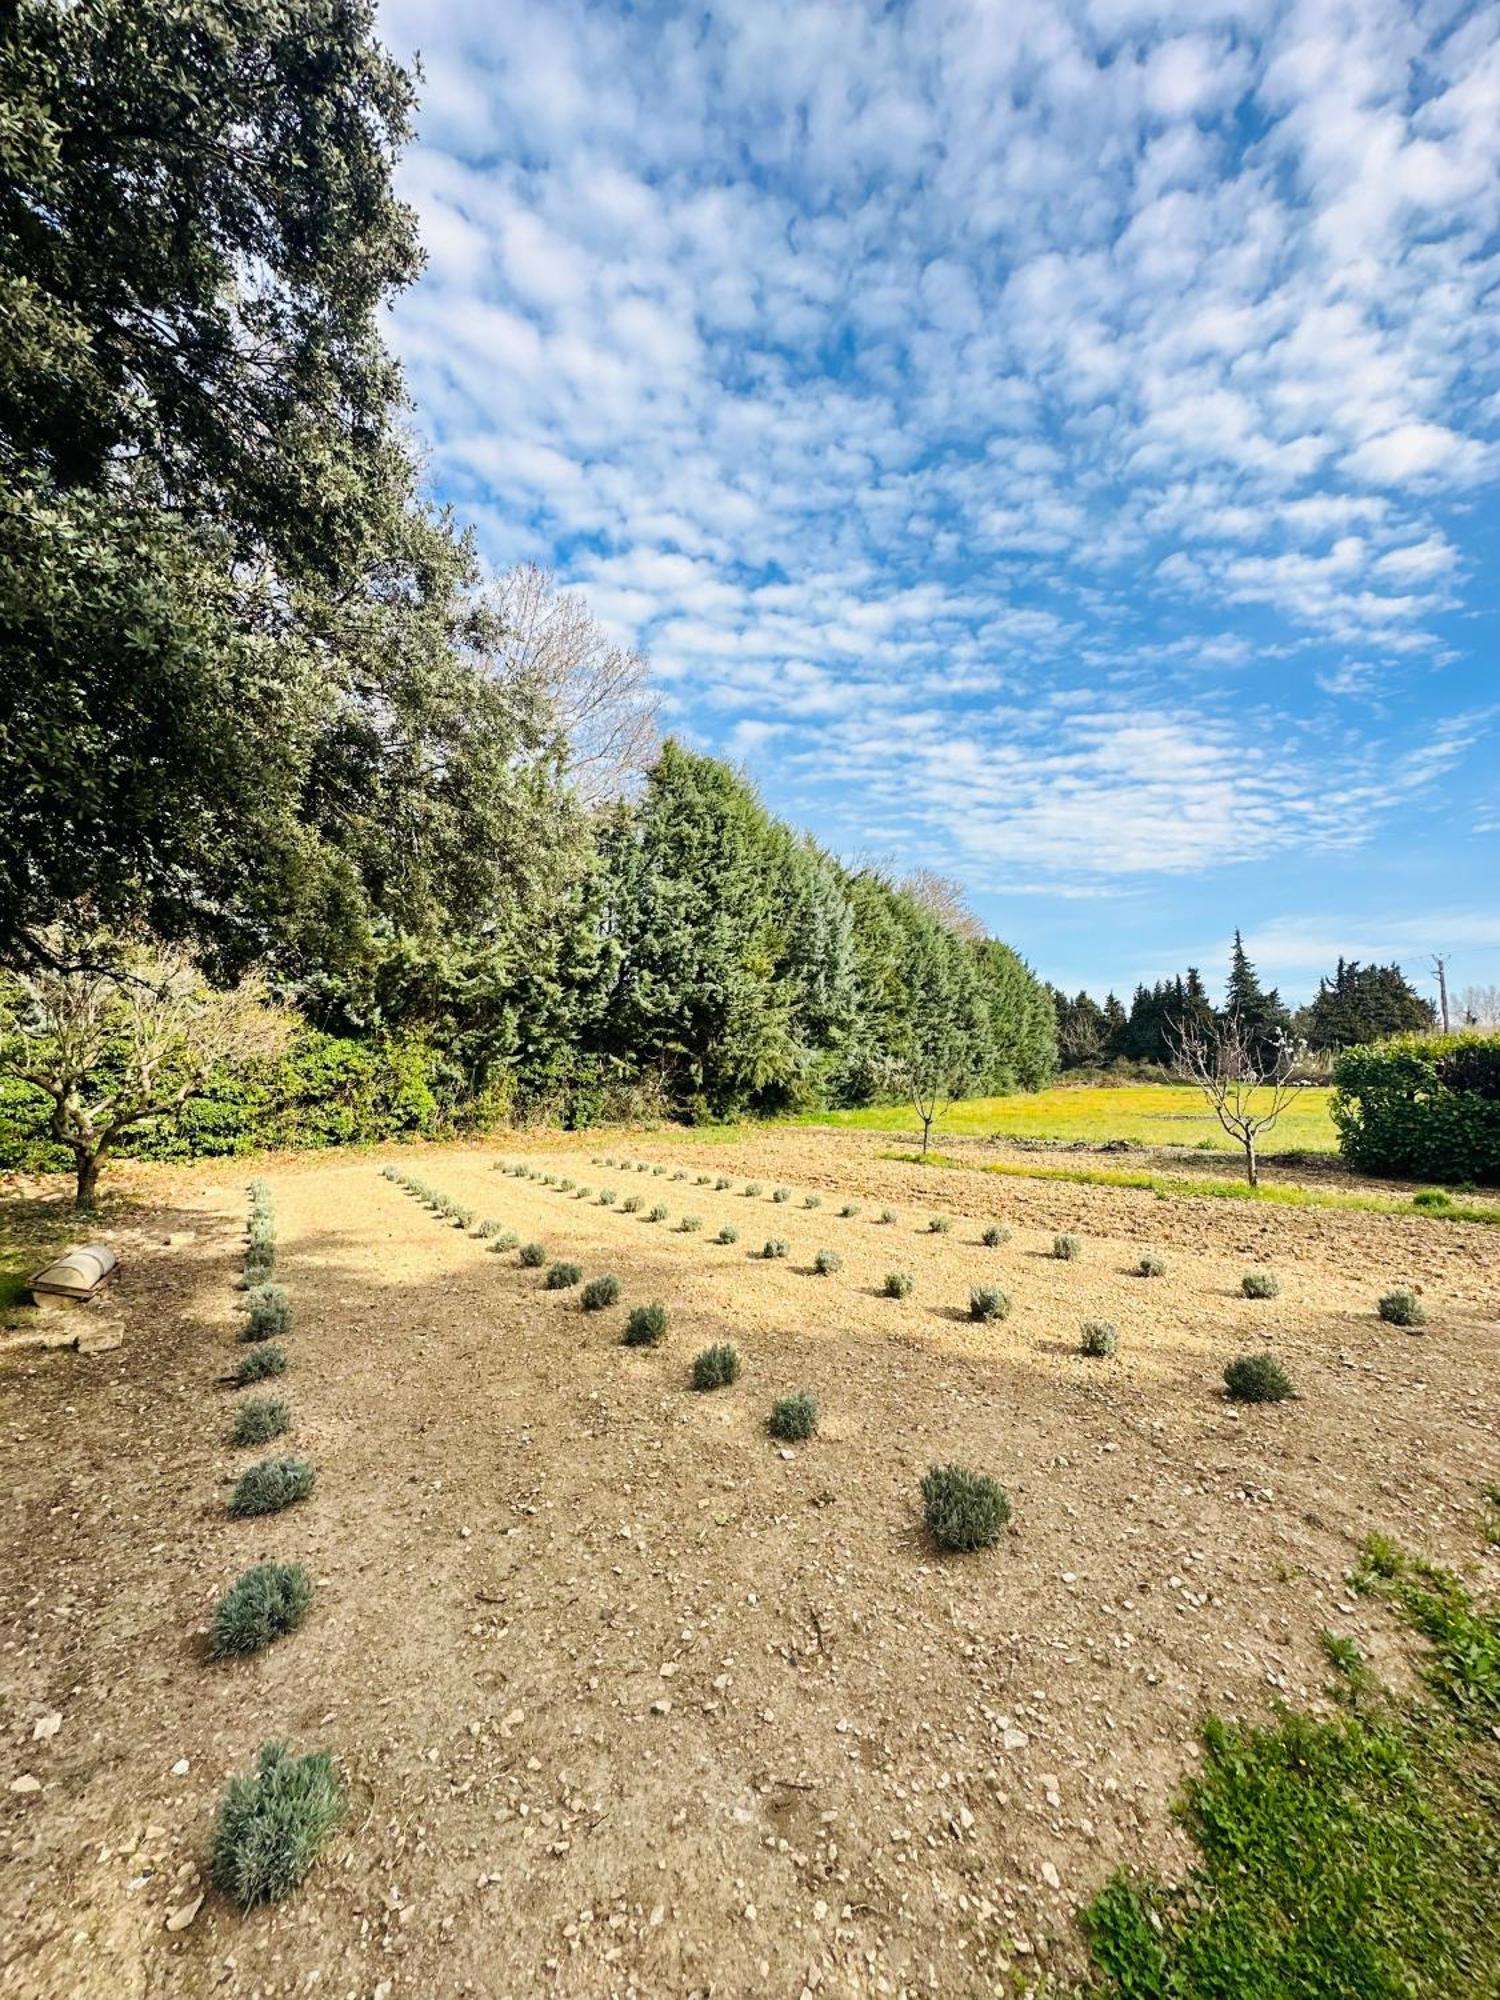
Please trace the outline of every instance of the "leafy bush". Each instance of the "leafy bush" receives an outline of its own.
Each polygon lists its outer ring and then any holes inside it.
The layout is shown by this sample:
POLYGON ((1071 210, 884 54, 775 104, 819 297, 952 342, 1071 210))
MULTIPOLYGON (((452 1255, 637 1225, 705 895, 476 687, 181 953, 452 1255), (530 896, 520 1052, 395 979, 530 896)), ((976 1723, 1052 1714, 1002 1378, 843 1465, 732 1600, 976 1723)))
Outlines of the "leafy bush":
POLYGON ((528 1242, 521 1246, 518 1253, 518 1261, 523 1268, 540 1268, 546 1261, 546 1252, 544 1246, 536 1242, 528 1242))
POLYGON ((238 1518, 252 1517, 276 1512, 309 1496, 315 1483, 314 1469, 307 1461, 291 1457, 265 1459, 240 1475, 232 1490, 228 1505, 229 1514, 238 1518))
POLYGON ((702 1218, 695 1215, 684 1215, 677 1224, 678 1233, 698 1233, 702 1227, 702 1218))
POLYGON ((712 1183, 712 1176, 701 1173, 694 1176, 694 1185, 698 1187, 709 1187, 712 1183))
POLYGON ((615 1304, 620 1296, 619 1280, 611 1274, 604 1274, 589 1281, 582 1291, 581 1302, 583 1310, 592 1312, 605 1309, 615 1304))
POLYGON ((991 1223, 983 1230, 980 1240, 983 1246, 993 1248, 1002 1246, 1010 1240, 1010 1231, 1002 1225, 991 1223))
POLYGON ((729 1176, 719 1176, 714 1181, 713 1185, 717 1191, 726 1191, 730 1189, 733 1184, 729 1176))
POLYGON ((921 1484, 926 1529, 940 1548, 948 1551, 969 1552, 993 1546, 1010 1517, 1010 1504, 1004 1489, 992 1478, 952 1463, 930 1467, 921 1484))
POLYGON ((492 1252, 499 1253, 507 1252, 515 1248, 519 1242, 519 1238, 516 1232, 502 1229, 490 1242, 489 1247, 492 1252))
POLYGON ((1397 1287, 1381 1297, 1378 1303, 1378 1313, 1382 1321, 1400 1327, 1417 1327, 1426 1323, 1426 1312, 1415 1292, 1409 1288, 1397 1287))
POLYGON ((859 1204, 850 1202, 841 1206, 838 1212, 841 1218, 850 1219, 857 1217, 861 1212, 859 1204))
POLYGON ((502 1225, 497 1221, 488 1219, 479 1222, 474 1231, 477 1238, 488 1241, 502 1233, 502 1225))
POLYGON ((645 1219, 648 1223, 658 1223, 667 1219, 668 1211, 666 1207, 656 1203, 647 1212, 645 1219))
POLYGON ((976 1287, 970 1292, 969 1315, 972 1320, 986 1322, 1002 1320, 1008 1316, 1011 1308, 1010 1299, 1004 1291, 996 1287, 976 1287))
POLYGON ((1164 1276, 1166 1271, 1165 1259, 1155 1253, 1147 1253, 1140 1258, 1137 1267, 1137 1273, 1140 1277, 1150 1279, 1164 1276))
POLYGON ((1241 1290, 1244 1297, 1254 1300, 1266 1300, 1276 1298, 1280 1292, 1280 1282, 1273 1272, 1262 1270, 1252 1270, 1244 1274, 1241 1281, 1241 1290))
POLYGON ((732 1225, 725 1224, 719 1231, 714 1241, 721 1245, 731 1245, 737 1243, 739 1239, 739 1230, 732 1225))
POLYGON ((246 1294, 247 1320, 243 1336, 248 1341, 255 1342, 285 1335, 291 1328, 291 1308, 285 1289, 276 1284, 262 1283, 252 1287, 246 1294))
POLYGON ((667 1309, 659 1301, 633 1308, 630 1312, 622 1338, 623 1344, 631 1346, 655 1346, 664 1339, 668 1326, 667 1309))
POLYGON ((1080 1352, 1085 1356, 1095 1358, 1106 1358, 1115 1354, 1118 1346, 1117 1332, 1113 1323, 1102 1320, 1088 1320, 1082 1324, 1080 1340, 1080 1352))
POLYGON ((558 1180, 557 1187, 559 1192, 574 1192, 576 1185, 575 1180, 570 1177, 565 1177, 558 1180))
POLYGON ((785 1204, 791 1199, 791 1190, 783 1186, 774 1189, 771 1198, 774 1204, 785 1204))
POLYGON ((246 1233, 247 1245, 251 1250, 272 1247, 276 1244, 276 1228, 274 1219, 269 1213, 253 1212, 250 1218, 246 1233))
POLYGON ((560 1290, 572 1288, 581 1282, 583 1275, 582 1269, 578 1264, 570 1262, 556 1262, 548 1268, 545 1280, 545 1290, 560 1290))
POLYGON ((1076 1234, 1065 1233, 1054 1236, 1053 1253, 1054 1258, 1064 1261, 1074 1261, 1080 1258, 1082 1253, 1082 1241, 1076 1234))
POLYGON ((818 1406, 812 1395, 804 1391, 778 1399, 773 1405, 768 1420, 768 1427, 772 1436, 784 1442, 804 1441, 814 1436, 818 1428, 818 1406))
POLYGON ((933 1234, 951 1234, 952 1224, 951 1218, 944 1216, 934 1216, 929 1219, 927 1226, 927 1232, 933 1234))
POLYGON ((763 1259, 768 1260, 785 1259, 788 1254, 788 1246, 784 1239, 772 1238, 766 1240, 761 1254, 763 1259))
POLYGON ((617 1195, 614 1189, 605 1187, 600 1189, 597 1199, 600 1206, 607 1207, 614 1205, 617 1199, 617 1195))
POLYGON ((243 1573, 221 1599, 215 1611, 210 1640, 210 1653, 217 1658, 252 1655, 299 1626, 313 1598, 313 1584, 302 1565, 271 1561, 255 1565, 243 1573))
POLYGON ((803 1207, 807 1210, 816 1210, 822 1206, 822 1196, 815 1193, 808 1193, 803 1200, 803 1207))
POLYGON ((720 1343, 704 1349, 693 1359, 691 1375, 693 1389, 701 1391, 709 1391, 733 1384, 740 1374, 741 1364, 738 1352, 732 1344, 720 1343))
POLYGON ((821 1276, 835 1275, 842 1267, 842 1259, 836 1251, 821 1248, 815 1255, 813 1265, 814 1273, 821 1276))
POLYGON ((896 1211, 888 1207, 882 1209, 877 1220, 882 1225, 895 1225, 899 1219, 896 1211))
POLYGON ((1293 1386, 1289 1377, 1274 1357, 1267 1353, 1257 1353, 1232 1360, 1224 1370, 1225 1392, 1231 1400, 1257 1403, 1281 1401, 1293 1395, 1293 1386))
POLYGON ((236 1407, 231 1440, 237 1446, 262 1444, 284 1433, 291 1427, 290 1407, 280 1399, 258 1397, 245 1400, 236 1407))
POLYGON ((253 1348, 239 1358, 233 1371, 233 1380, 237 1386, 245 1386, 281 1375, 287 1368, 287 1357, 284 1349, 274 1342, 253 1348))
POLYGON ((621 1202, 620 1206, 623 1213, 632 1214, 636 1213, 640 1210, 642 1205, 641 1198, 635 1195, 629 1195, 621 1202))
POLYGON ((758 1198, 763 1191, 760 1182, 748 1182, 743 1192, 745 1198, 758 1198))
POLYGON ((330 1757, 322 1751, 294 1758, 283 1743, 275 1742, 263 1745, 256 1774, 232 1779, 220 1804, 211 1844, 211 1874, 216 1885, 243 1909, 278 1900, 300 1884, 343 1814, 343 1794, 330 1757))
POLYGON ((275 1252, 272 1246, 251 1246, 246 1253, 244 1264, 244 1283, 248 1289, 268 1283, 275 1266, 275 1252))
POLYGON ((1412 1197, 1412 1205, 1420 1209, 1433 1210, 1441 1210, 1452 1206, 1452 1197, 1448 1190, 1440 1188, 1428 1188, 1417 1191, 1412 1197))
POLYGON ((651 1172, 654 1177, 661 1177, 665 1175, 667 1170, 664 1165, 657 1164, 651 1167, 651 1172))
POLYGON ((1403 1035, 1376 1045, 1345 1050, 1337 1058, 1333 1074, 1334 1092, 1330 1107, 1344 1158, 1358 1169, 1373 1174, 1445 1182, 1492 1184, 1500 1180, 1500 1033, 1453 1035, 1403 1035))
POLYGON ((914 1288, 914 1278, 908 1273, 893 1270, 885 1275, 882 1288, 885 1296, 894 1299, 904 1299, 910 1296, 914 1288))
POLYGON ((673 1182, 684 1182, 687 1178, 687 1174, 685 1170, 679 1169, 673 1172, 670 1177, 673 1182))
POLYGON ((448 1208, 448 1215, 454 1227, 463 1230, 467 1230, 472 1227, 476 1219, 474 1211, 466 1206, 454 1204, 448 1208))

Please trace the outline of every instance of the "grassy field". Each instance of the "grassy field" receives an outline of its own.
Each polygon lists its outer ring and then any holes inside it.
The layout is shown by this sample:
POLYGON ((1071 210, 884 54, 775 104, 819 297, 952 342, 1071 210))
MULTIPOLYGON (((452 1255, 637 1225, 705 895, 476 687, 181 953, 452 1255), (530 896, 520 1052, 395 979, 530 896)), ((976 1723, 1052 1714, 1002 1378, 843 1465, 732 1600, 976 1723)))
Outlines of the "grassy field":
MULTIPOLYGON (((1122 1139, 1146 1146, 1179 1146, 1232 1152, 1236 1149, 1196 1089, 1171 1084, 1132 1084, 1115 1086, 1056 1086, 1037 1093, 963 1100, 952 1105, 935 1124, 935 1136, 1042 1142, 1099 1144, 1122 1139)), ((1337 1136, 1329 1112, 1330 1089, 1312 1086, 1303 1090, 1267 1136, 1264 1152, 1337 1152, 1337 1136)), ((915 1123, 910 1106, 880 1106, 851 1111, 810 1114, 800 1122, 882 1131, 910 1131, 915 1123)))

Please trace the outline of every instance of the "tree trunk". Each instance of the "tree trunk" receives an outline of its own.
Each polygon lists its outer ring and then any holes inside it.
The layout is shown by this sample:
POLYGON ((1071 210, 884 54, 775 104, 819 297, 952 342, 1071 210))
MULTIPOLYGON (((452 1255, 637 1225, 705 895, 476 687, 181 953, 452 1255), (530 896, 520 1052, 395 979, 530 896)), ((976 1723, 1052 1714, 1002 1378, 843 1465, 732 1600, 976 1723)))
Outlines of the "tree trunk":
POLYGON ((924 1163, 927 1157, 929 1146, 930 1130, 933 1120, 932 1115, 919 1114, 922 1120, 922 1141, 921 1156, 924 1163))
POLYGON ((94 1207, 101 1160, 97 1153, 85 1153, 75 1149, 76 1183, 76 1207, 81 1211, 91 1211, 94 1207))
POLYGON ((1259 1187, 1259 1172, 1255 1137, 1251 1135, 1244 1140, 1248 1183, 1252 1187, 1259 1187))

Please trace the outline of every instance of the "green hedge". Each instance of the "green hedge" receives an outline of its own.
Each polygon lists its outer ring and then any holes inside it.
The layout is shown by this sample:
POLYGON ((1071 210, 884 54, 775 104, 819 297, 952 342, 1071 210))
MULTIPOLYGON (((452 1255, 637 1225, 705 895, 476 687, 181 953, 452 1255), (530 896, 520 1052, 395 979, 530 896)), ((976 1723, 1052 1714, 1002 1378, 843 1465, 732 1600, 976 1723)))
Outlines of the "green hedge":
POLYGON ((1342 1052, 1334 1066, 1332 1110, 1344 1159, 1364 1172, 1441 1182, 1500 1184, 1500 1035, 1413 1035, 1342 1052))
MULTIPOLYGON (((177 1118, 159 1120, 131 1134, 121 1151, 136 1157, 167 1160, 243 1154, 262 1149, 314 1148, 449 1131, 503 1116, 504 1102, 471 1099, 460 1071, 426 1042, 412 1037, 368 1043, 301 1028, 279 1058, 234 1072, 222 1069, 211 1078, 206 1095, 189 1103, 177 1118)), ((31 1087, 8 1080, 0 1084, 0 1169, 43 1171, 68 1169, 71 1157, 46 1135, 49 1100, 31 1087)))

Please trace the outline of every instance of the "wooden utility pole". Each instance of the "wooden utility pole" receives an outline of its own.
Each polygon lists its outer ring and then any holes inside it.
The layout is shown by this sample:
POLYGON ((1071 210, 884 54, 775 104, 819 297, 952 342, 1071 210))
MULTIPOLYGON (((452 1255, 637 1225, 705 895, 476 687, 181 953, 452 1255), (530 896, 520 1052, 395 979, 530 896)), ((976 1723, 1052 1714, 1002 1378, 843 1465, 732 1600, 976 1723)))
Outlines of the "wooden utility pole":
POLYGON ((1450 1032, 1450 1015, 1446 976, 1446 955, 1434 954, 1430 962, 1439 987, 1440 1005, 1440 1016, 1442 1031, 1446 1034, 1450 1032))

